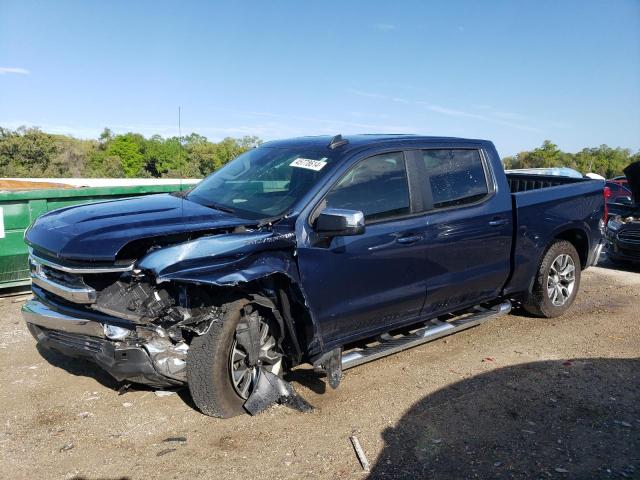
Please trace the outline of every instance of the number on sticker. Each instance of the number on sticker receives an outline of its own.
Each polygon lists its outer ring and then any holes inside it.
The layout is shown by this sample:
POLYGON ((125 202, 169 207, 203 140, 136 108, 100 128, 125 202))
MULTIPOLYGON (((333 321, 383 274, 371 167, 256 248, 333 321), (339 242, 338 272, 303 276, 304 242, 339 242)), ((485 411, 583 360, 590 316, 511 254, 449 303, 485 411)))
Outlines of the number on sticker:
POLYGON ((316 171, 320 171, 326 164, 326 162, 322 160, 317 160, 302 158, 296 158, 289 166, 308 169, 316 171))

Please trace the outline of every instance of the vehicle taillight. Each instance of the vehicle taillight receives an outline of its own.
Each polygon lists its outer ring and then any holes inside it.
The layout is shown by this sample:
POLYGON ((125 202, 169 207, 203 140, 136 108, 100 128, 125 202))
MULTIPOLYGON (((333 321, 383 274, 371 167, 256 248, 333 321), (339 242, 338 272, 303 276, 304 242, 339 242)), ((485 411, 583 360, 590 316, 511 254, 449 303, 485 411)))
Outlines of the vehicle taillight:
POLYGON ((608 206, 607 201, 611 198, 612 194, 611 189, 607 186, 605 186, 603 190, 604 202, 603 221, 605 226, 606 226, 608 219, 608 206))

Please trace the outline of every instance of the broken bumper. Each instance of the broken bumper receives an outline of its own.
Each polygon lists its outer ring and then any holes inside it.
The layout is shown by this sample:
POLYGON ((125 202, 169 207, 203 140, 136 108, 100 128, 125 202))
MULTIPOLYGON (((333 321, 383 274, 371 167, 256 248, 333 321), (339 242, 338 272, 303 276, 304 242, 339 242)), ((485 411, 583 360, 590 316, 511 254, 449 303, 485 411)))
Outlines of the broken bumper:
POLYGON ((165 387, 183 383, 162 375, 154 368, 152 361, 147 351, 142 347, 114 341, 106 338, 103 323, 93 320, 74 317, 57 311, 38 300, 31 300, 26 302, 22 309, 22 313, 29 330, 40 345, 46 348, 55 350, 68 356, 88 359, 100 366, 116 379, 120 381, 125 380, 157 387, 165 387))

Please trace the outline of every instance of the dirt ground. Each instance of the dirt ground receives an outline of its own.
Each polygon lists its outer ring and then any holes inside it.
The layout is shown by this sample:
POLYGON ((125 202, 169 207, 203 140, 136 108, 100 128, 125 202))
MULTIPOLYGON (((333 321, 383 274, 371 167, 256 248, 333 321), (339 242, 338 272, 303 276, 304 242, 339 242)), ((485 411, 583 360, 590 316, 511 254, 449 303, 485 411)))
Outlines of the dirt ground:
POLYGON ((186 392, 164 397, 143 389, 118 395, 118 384, 87 362, 70 361, 54 353, 38 352, 20 317, 21 297, 0 299, 0 478, 127 478, 224 479, 271 478, 539 478, 640 478, 640 274, 596 267, 584 272, 580 295, 570 312, 562 318, 546 320, 513 314, 432 343, 347 371, 339 389, 325 391, 323 379, 307 370, 293 374, 294 387, 315 407, 315 413, 303 414, 279 405, 256 417, 243 416, 228 420, 211 419, 195 411, 186 392), (371 474, 363 472, 348 437, 356 434, 371 465, 371 474))

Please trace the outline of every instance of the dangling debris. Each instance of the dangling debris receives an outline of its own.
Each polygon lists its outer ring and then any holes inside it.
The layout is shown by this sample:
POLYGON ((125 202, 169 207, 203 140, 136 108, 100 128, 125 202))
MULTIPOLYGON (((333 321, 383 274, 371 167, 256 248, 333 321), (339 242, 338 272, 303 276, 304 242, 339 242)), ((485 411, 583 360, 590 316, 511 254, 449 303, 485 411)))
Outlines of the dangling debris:
POLYGON ((296 393, 291 384, 285 381, 276 375, 260 367, 256 386, 244 405, 244 408, 252 415, 256 415, 276 403, 280 403, 302 412, 310 412, 314 409, 309 403, 296 393))
POLYGON ((332 389, 336 389, 339 385, 342 378, 342 349, 339 347, 327 352, 317 359, 313 364, 316 371, 322 371, 326 373, 328 380, 328 382, 332 389))

